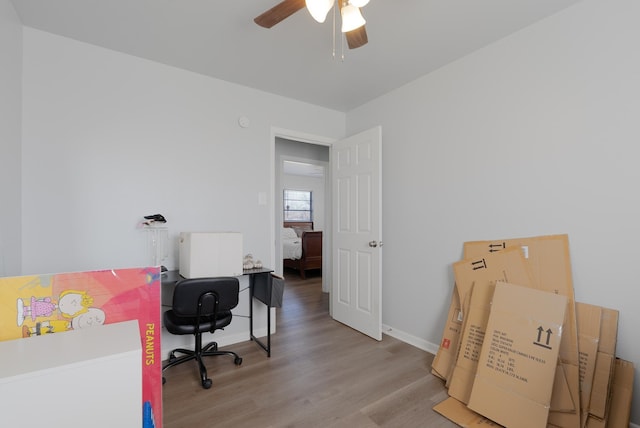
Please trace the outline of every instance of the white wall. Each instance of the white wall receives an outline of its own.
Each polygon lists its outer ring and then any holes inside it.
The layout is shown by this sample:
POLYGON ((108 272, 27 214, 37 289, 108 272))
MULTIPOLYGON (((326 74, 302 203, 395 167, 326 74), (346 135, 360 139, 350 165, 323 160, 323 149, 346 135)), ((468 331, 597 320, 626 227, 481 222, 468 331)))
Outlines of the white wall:
MULTIPOLYGON (((344 134, 344 114, 268 94, 31 29, 25 28, 23 160, 24 164, 23 271, 29 273, 139 265, 147 263, 143 233, 135 227, 145 214, 164 214, 173 239, 180 231, 224 230, 244 232, 244 250, 269 263, 274 245, 265 232, 271 228, 272 204, 258 205, 259 192, 271 195, 273 162, 270 156, 270 127, 275 126, 335 137, 344 134), (239 128, 237 120, 243 114, 251 120, 250 128, 239 128)), ((175 266, 175 258, 164 263, 169 267, 175 266)))
MULTIPOLYGON (((640 343, 637 339, 640 294, 637 253, 640 236, 640 120, 640 54, 638 50, 640 3, 634 0, 585 1, 351 112, 347 116, 347 135, 381 123, 383 131, 383 228, 384 234, 383 291, 383 323, 430 347, 439 345, 453 284, 451 264, 461 258, 463 241, 568 233, 569 237, 576 300, 620 310, 618 356, 633 361, 640 370, 640 343)), ((640 424, 640 393, 634 396, 632 421, 640 424)), ((640 392, 640 383, 636 374, 635 390, 640 392)))
MULTIPOLYGON (((268 267, 273 266, 274 240, 270 233, 273 227, 273 190, 274 160, 271 154, 272 126, 336 138, 344 136, 345 114, 280 97, 100 48, 29 28, 24 28, 23 153, 23 274, 118 268, 148 265, 152 259, 146 251, 146 233, 136 227, 146 214, 160 213, 167 218, 172 251, 169 259, 161 263, 171 269, 177 267, 177 235, 183 231, 238 231, 243 233, 244 253, 251 253, 268 267), (252 124, 246 129, 238 125, 239 116, 247 116, 252 124), (258 203, 261 192, 267 197, 267 204, 258 203)), ((248 321, 239 318, 223 332, 215 334, 221 345, 228 343, 227 337, 248 339, 248 321)), ((266 333, 266 314, 258 311, 256 326, 266 333)), ((248 315, 248 299, 242 298, 236 314, 248 315)))
POLYGON ((0 162, 0 276, 19 275, 21 267, 21 175, 20 171, 21 159, 21 150, 20 145, 21 139, 22 55, 22 26, 12 4, 7 0, 0 0, 0 162))

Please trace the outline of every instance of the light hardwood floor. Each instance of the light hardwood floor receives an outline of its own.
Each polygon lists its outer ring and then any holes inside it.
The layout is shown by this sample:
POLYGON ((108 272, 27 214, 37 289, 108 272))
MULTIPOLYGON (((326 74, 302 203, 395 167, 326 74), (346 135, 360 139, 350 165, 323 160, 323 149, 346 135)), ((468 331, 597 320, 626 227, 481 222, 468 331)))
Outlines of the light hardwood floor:
POLYGON ((243 364, 236 367, 230 357, 209 357, 206 362, 213 387, 207 391, 201 387, 195 361, 170 368, 165 374, 167 381, 163 388, 164 428, 199 427, 238 427, 242 428, 285 427, 339 427, 362 428, 389 427, 457 427, 432 410, 433 405, 448 396, 442 382, 429 373, 433 355, 385 335, 381 343, 369 338, 331 319, 328 314, 328 295, 321 292, 321 278, 313 273, 303 282, 295 273, 287 273, 283 308, 277 310, 277 332, 272 337, 272 358, 251 341, 228 346, 243 357, 243 364))

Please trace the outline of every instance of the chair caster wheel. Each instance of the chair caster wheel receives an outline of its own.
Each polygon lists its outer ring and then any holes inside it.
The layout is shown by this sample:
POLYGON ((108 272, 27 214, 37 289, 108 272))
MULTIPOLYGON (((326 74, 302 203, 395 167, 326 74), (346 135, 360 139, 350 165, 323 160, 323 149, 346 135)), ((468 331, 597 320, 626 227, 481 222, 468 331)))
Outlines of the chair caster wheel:
POLYGON ((164 385, 166 382, 166 378, 164 377, 162 377, 162 384, 164 385))
POLYGON ((241 365, 243 360, 241 357, 237 357, 234 359, 234 363, 237 365, 241 365))
POLYGON ((210 389, 212 385, 212 383, 211 379, 206 379, 202 381, 202 385, 204 389, 210 389))

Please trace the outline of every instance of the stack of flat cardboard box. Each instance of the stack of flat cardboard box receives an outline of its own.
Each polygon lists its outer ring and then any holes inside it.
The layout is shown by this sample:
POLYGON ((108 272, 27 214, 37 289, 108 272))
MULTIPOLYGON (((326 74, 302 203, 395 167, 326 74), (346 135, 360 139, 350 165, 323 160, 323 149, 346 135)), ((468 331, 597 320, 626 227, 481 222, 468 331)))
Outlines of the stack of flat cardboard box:
POLYGON ((634 364, 615 358, 618 317, 618 311, 575 302, 567 234, 540 237, 464 243, 464 260, 453 264, 455 283, 447 320, 439 349, 432 366, 432 372, 445 381, 450 397, 434 407, 436 411, 463 427, 481 426, 582 428, 629 427, 634 364))

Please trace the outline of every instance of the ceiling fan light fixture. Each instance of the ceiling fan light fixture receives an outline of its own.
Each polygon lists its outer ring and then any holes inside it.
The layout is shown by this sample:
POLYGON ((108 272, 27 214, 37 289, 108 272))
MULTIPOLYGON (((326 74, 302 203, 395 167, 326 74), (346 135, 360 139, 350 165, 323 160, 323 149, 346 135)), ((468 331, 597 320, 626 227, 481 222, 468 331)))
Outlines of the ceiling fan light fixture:
POLYGON ((341 9, 342 21, 342 25, 341 32, 346 33, 352 31, 366 24, 365 20, 361 13, 359 8, 352 5, 352 4, 348 4, 341 9))
POLYGON ((324 23, 327 15, 333 6, 335 0, 307 0, 305 1, 307 9, 311 15, 316 21, 320 23, 324 23))
POLYGON ((369 3, 369 0, 349 0, 349 4, 350 4, 358 8, 361 8, 365 6, 369 3))

